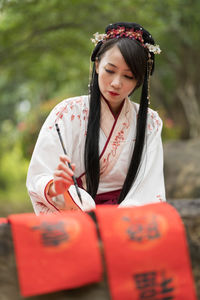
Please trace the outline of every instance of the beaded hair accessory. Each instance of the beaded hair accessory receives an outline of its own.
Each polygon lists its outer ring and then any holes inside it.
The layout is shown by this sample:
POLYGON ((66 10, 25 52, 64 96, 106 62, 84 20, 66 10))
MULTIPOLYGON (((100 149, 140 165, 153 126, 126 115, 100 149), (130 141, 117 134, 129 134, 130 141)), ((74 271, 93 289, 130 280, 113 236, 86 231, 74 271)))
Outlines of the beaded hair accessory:
POLYGON ((97 31, 94 35, 94 38, 90 40, 95 44, 95 46, 100 42, 104 43, 106 41, 110 39, 117 38, 128 38, 130 39, 139 41, 141 45, 149 50, 149 52, 153 52, 155 54, 160 54, 161 52, 159 45, 153 45, 148 43, 144 43, 144 40, 142 34, 142 28, 139 30, 134 30, 134 28, 125 28, 124 26, 120 26, 116 29, 111 29, 105 34, 99 34, 97 31))

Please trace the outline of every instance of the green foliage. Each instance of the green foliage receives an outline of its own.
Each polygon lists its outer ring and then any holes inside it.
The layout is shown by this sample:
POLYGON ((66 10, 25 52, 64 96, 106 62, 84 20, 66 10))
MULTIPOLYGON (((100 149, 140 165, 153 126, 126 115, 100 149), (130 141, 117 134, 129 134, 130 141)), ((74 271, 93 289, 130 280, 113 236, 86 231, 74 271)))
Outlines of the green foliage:
POLYGON ((36 107, 29 113, 24 121, 19 124, 18 129, 19 129, 21 134, 20 135, 19 139, 23 155, 23 157, 27 158, 27 160, 30 160, 40 129, 42 126, 45 120, 52 109, 60 100, 55 98, 45 102, 43 102, 36 107))
POLYGON ((164 121, 163 135, 164 139, 179 138, 187 131, 188 121, 187 109, 183 108, 180 89, 187 100, 188 94, 188 87, 192 87, 195 99, 199 99, 200 94, 199 83, 199 34, 200 20, 199 16, 200 6, 200 0, 153 0, 149 1, 141 0, 109 0, 94 1, 82 0, 0 0, 0 7, 0 145, 0 189, 0 200, 8 193, 7 198, 12 198, 10 192, 21 185, 23 195, 18 198, 26 198, 24 185, 27 162, 30 158, 39 130, 50 109, 60 100, 67 97, 87 93, 88 85, 90 55, 93 47, 89 40, 95 32, 103 32, 107 24, 118 21, 126 21, 140 23, 152 33, 157 43, 161 45, 162 55, 156 58, 156 68, 151 90, 153 107, 160 111, 164 121), (12 158, 13 164, 17 167, 18 173, 14 171, 10 165, 9 156, 12 158))
POLYGON ((1 173, 0 173, 3 177, 1 181, 0 198, 0 206, 1 216, 13 213, 13 211, 17 212, 21 212, 32 211, 32 209, 29 198, 27 193, 25 184, 26 180, 26 175, 28 167, 29 161, 25 159, 22 154, 21 145, 18 143, 16 143, 12 150, 5 152, 1 160, 1 173), (2 181, 5 184, 2 188, 2 181))

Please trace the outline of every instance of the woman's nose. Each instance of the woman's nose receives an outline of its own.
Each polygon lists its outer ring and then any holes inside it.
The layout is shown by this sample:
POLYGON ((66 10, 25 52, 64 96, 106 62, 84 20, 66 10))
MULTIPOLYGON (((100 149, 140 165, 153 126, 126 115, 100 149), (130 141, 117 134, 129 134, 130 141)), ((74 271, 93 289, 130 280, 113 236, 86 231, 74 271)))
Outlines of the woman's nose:
POLYGON ((119 76, 115 76, 112 81, 111 84, 112 87, 118 89, 121 87, 121 80, 119 76))

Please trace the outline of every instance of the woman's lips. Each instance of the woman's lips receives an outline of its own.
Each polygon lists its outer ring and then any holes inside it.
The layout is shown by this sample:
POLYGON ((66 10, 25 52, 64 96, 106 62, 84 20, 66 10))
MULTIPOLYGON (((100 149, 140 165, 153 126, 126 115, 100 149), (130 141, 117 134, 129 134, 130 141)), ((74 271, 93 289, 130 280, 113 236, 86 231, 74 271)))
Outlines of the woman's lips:
POLYGON ((112 96, 118 96, 119 94, 115 92, 109 91, 109 94, 112 96))

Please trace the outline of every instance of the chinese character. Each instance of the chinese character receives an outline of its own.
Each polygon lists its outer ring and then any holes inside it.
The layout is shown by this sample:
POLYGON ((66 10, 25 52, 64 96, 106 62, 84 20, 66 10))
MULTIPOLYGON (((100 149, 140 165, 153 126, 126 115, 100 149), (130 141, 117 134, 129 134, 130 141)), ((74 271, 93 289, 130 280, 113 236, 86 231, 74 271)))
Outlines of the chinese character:
POLYGON ((172 294, 173 290, 174 292, 174 287, 171 285, 174 279, 169 277, 167 278, 164 271, 160 272, 151 271, 149 272, 135 274, 134 277, 136 287, 139 292, 139 296, 138 300, 172 300, 175 298, 172 294))
POLYGON ((64 222, 59 222, 54 224, 46 223, 48 222, 44 222, 39 226, 33 227, 32 229, 40 231, 41 235, 42 242, 44 246, 57 246, 64 242, 66 242, 69 238, 69 236, 64 226, 64 222))
POLYGON ((135 224, 131 225, 127 230, 127 233, 129 237, 132 241, 141 242, 144 240, 144 226, 143 228, 142 224, 135 224))
POLYGON ((165 272, 163 271, 161 275, 162 280, 161 281, 160 285, 161 289, 161 294, 164 294, 163 298, 161 299, 166 300, 170 300, 175 298, 170 295, 165 295, 168 294, 174 291, 174 287, 172 286, 170 286, 173 280, 173 278, 166 278, 165 272))
POLYGON ((156 216, 153 216, 152 218, 152 222, 147 225, 147 238, 150 240, 155 239, 160 237, 161 235, 158 228, 158 224, 156 220, 156 216))
POLYGON ((148 273, 144 273, 136 274, 134 277, 137 289, 140 290, 140 300, 147 299, 152 299, 156 294, 156 272, 146 272, 148 273))
POLYGON ((159 228, 158 223, 156 219, 156 216, 152 216, 152 219, 149 221, 145 220, 137 220, 137 223, 131 223, 131 220, 127 218, 124 217, 123 220, 129 223, 129 226, 127 230, 126 231, 131 241, 142 242, 156 239, 160 237, 161 235, 159 231, 159 228))

